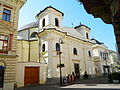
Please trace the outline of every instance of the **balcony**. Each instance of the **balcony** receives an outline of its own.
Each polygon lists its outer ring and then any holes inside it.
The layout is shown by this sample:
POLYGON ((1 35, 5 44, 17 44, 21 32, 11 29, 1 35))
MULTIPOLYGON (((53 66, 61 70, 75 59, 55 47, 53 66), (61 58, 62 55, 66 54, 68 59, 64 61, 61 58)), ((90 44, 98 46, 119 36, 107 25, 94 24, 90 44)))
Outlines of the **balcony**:
POLYGON ((3 24, 8 25, 6 26, 14 27, 14 23, 12 22, 8 22, 1 19, 0 18, 0 23, 3 24))

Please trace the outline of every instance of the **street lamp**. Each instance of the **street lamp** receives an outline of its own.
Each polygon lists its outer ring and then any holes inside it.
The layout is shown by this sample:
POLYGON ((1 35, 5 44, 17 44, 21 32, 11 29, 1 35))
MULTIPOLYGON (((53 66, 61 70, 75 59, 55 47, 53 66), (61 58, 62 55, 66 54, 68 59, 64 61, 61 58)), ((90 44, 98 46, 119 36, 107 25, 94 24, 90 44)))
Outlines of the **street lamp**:
POLYGON ((60 49, 60 45, 65 43, 63 41, 60 37, 59 39, 59 43, 56 43, 56 47, 57 55, 59 55, 59 64, 60 65, 56 66, 60 68, 60 85, 62 85, 62 70, 61 69, 64 65, 61 64, 61 55, 62 53, 60 49))

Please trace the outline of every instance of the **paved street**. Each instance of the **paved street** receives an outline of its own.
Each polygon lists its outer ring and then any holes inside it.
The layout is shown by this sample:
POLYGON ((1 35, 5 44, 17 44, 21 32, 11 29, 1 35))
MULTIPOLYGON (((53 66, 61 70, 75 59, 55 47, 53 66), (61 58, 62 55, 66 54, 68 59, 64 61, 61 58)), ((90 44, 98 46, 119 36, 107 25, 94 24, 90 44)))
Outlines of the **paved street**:
POLYGON ((39 89, 43 90, 41 89, 46 90, 120 90, 120 84, 108 84, 108 80, 107 77, 100 77, 96 78, 82 80, 78 80, 72 84, 70 85, 66 85, 62 86, 58 85, 33 85, 25 87, 22 87, 15 90, 41 90, 39 89))

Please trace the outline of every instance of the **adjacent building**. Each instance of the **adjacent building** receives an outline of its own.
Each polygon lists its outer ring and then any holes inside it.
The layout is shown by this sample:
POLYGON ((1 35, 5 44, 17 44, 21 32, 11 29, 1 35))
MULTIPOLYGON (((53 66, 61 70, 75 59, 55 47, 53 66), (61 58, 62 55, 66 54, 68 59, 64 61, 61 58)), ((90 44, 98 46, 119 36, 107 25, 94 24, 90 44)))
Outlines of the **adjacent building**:
POLYGON ((95 65, 95 70, 96 74, 100 76, 100 75, 104 74, 104 75, 111 72, 111 63, 110 59, 109 50, 107 46, 103 43, 102 43, 97 40, 93 38, 94 39, 91 39, 94 44, 92 47, 93 47, 93 54, 95 65))
POLYGON ((26 1, 27 0, 0 0, 0 89, 9 90, 13 90, 16 79, 16 65, 17 61, 16 46, 17 37, 18 21, 19 11, 20 9, 26 1))

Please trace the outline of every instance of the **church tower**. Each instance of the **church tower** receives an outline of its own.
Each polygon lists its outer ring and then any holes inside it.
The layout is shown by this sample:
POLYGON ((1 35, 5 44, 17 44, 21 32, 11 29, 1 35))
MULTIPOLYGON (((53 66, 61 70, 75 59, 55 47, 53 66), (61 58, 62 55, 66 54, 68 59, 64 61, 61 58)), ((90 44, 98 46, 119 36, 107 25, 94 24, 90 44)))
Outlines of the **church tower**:
POLYGON ((47 7, 43 10, 38 13, 36 17, 37 21, 38 19, 39 24, 39 28, 42 28, 49 25, 57 27, 61 27, 62 21, 64 14, 58 10, 50 6, 48 7, 47 7))
POLYGON ((88 39, 86 40, 90 40, 90 28, 85 25, 81 24, 80 25, 75 27, 75 28, 78 32, 82 34, 83 38, 88 39))

